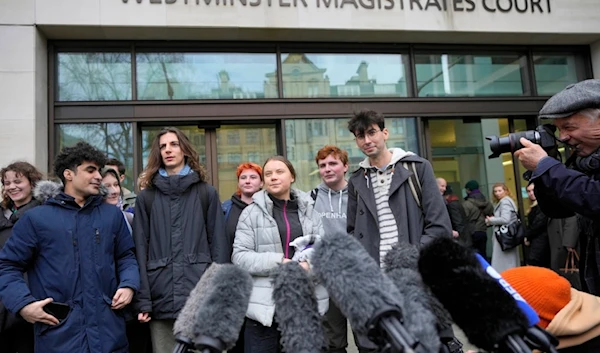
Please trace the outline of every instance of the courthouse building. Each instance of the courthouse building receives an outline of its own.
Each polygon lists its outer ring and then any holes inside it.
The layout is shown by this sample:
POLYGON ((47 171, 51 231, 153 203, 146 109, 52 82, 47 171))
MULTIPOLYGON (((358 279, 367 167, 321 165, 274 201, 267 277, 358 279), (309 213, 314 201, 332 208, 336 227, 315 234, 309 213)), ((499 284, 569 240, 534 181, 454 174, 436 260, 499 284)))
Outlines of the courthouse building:
POLYGON ((136 175, 143 169, 153 136, 164 125, 183 128, 197 149, 224 201, 235 189, 235 167, 244 160, 260 163, 273 154, 285 154, 299 170, 296 186, 307 191, 320 181, 313 155, 325 144, 335 144, 348 150, 354 167, 363 158, 346 126, 352 111, 368 108, 385 114, 390 135, 388 146, 413 150, 432 161, 436 174, 447 179, 459 195, 466 180, 478 179, 489 197, 490 184, 505 180, 523 203, 522 167, 515 164, 510 154, 492 160, 485 136, 532 129, 537 125, 536 114, 547 98, 570 83, 600 75, 600 28, 598 0, 0 0, 0 165, 19 159, 28 160, 47 172, 58 149, 83 139, 126 163, 128 170, 127 186, 131 188, 136 175))

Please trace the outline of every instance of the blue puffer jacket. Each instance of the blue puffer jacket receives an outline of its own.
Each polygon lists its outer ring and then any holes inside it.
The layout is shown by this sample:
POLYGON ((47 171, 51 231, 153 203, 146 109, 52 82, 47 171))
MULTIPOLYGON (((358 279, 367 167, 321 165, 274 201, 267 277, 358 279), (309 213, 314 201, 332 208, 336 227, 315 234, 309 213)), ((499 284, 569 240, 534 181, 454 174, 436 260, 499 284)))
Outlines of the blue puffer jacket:
POLYGON ((112 298, 118 288, 127 287, 137 291, 139 284, 139 271, 133 250, 134 246, 121 211, 112 205, 104 203, 101 196, 91 196, 83 207, 79 207, 74 198, 61 192, 42 205, 26 213, 13 229, 13 234, 0 253, 0 298, 11 312, 17 313, 27 304, 50 297, 57 302, 69 303, 71 311, 66 320, 53 327, 38 322, 34 326, 36 351, 48 353, 57 352, 81 352, 98 353, 129 352, 125 331, 125 322, 122 312, 111 310, 112 298), (22 272, 28 272, 29 288, 23 279, 22 272))

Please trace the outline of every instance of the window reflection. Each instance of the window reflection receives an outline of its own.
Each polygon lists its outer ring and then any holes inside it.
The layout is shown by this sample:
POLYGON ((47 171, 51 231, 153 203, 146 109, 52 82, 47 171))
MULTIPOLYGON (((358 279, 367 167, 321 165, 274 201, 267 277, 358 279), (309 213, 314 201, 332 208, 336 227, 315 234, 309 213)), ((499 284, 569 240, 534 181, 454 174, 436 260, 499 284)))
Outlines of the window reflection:
POLYGON ((276 71, 276 54, 216 53, 137 53, 137 75, 138 99, 143 100, 241 99, 274 98, 278 96, 277 82, 268 82, 268 76, 276 71))
POLYGON ((550 96, 560 91, 570 84, 578 82, 576 67, 576 60, 574 55, 549 55, 541 54, 539 55, 534 55, 534 69, 538 95, 545 95, 550 96))
POLYGON ((427 54, 417 54, 415 58, 418 97, 439 96, 503 96, 507 95, 520 96, 524 94, 523 89, 522 78, 525 72, 526 60, 524 56, 506 54, 484 55, 427 54))
MULTIPOLYGON (((297 175, 295 187, 305 191, 311 190, 318 185, 321 181, 317 166, 314 159, 317 151, 327 144, 333 144, 348 152, 350 163, 348 177, 350 173, 358 168, 358 163, 366 157, 356 145, 353 134, 349 133, 347 126, 348 118, 342 119, 291 119, 285 121, 287 158, 294 164, 297 175), (340 131, 344 126, 348 133, 340 134, 324 134, 318 135, 314 132, 327 131, 340 131), (295 137, 288 136, 289 131, 293 133, 295 137), (316 126, 321 127, 315 131, 316 126)), ((400 147, 404 149, 419 153, 416 135, 416 122, 414 118, 389 118, 385 119, 386 127, 401 126, 406 135, 395 134, 391 132, 387 141, 387 147, 400 147)))
POLYGON ((217 141, 217 154, 218 166, 219 194, 222 201, 229 199, 236 190, 237 186, 237 180, 236 169, 240 163, 249 161, 258 164, 262 166, 265 160, 269 157, 277 154, 276 141, 271 137, 275 135, 275 125, 226 125, 216 129, 217 141))
MULTIPOLYGON (((318 54, 284 53, 282 57, 282 73, 284 97, 288 98, 299 97, 342 97, 355 96, 359 97, 386 96, 407 96, 407 87, 405 69, 406 56, 397 54, 318 54)), ((276 82, 276 76, 274 75, 271 82, 276 82)))
POLYGON ((131 53, 112 53, 92 52, 90 53, 61 53, 57 54, 58 68, 57 72, 58 80, 58 88, 57 101, 96 101, 119 100, 132 100, 131 67, 131 53))
POLYGON ((129 123, 94 123, 92 124, 57 124, 57 131, 58 135, 57 144, 57 152, 63 148, 75 145, 78 141, 85 141, 105 153, 108 158, 115 158, 123 162, 126 167, 126 178, 123 184, 128 190, 134 190, 134 183, 136 179, 133 175, 133 142, 132 125, 129 123))

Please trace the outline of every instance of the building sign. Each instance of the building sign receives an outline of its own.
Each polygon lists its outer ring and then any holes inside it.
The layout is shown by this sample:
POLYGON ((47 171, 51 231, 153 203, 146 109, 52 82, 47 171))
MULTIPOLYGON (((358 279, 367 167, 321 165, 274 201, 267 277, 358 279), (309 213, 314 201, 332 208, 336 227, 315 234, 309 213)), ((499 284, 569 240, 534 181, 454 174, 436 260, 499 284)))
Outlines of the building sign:
POLYGON ((245 6, 256 7, 260 6, 275 7, 304 7, 329 8, 342 9, 347 8, 415 11, 442 12, 466 12, 483 11, 493 13, 551 14, 551 0, 121 0, 125 3, 133 3, 166 4, 170 5, 178 4, 215 7, 216 6, 245 6))

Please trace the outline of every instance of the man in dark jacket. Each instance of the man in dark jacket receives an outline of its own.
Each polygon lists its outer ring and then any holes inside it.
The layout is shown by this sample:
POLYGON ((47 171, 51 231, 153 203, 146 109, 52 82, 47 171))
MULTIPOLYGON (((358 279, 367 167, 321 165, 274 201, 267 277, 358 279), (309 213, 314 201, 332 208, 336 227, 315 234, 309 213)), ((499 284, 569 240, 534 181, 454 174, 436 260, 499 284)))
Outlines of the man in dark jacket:
POLYGON ((487 258, 487 253, 486 249, 487 245, 487 226, 485 222, 485 217, 493 214, 493 206, 479 190, 479 183, 475 180, 470 180, 465 184, 465 188, 467 195, 463 203, 466 217, 466 221, 472 233, 471 237, 472 241, 472 246, 479 254, 485 258, 487 258))
POLYGON ((530 183, 526 188, 529 198, 532 203, 527 214, 527 230, 525 240, 525 244, 528 248, 527 259, 527 265, 543 267, 549 268, 550 264, 550 249, 548 237, 548 217, 541 211, 534 193, 534 184, 530 183))
POLYGON ((525 168, 533 172, 531 178, 535 186, 535 194, 542 212, 552 218, 563 218, 578 215, 580 227, 580 271, 584 290, 596 295, 600 295, 600 220, 600 149, 600 80, 587 80, 569 86, 549 99, 538 113, 540 118, 553 119, 553 123, 560 131, 560 140, 572 147, 574 151, 572 158, 573 169, 569 169, 557 160, 548 156, 542 147, 525 139, 520 140, 524 148, 515 153, 525 168))
POLYGON ((136 202, 133 232, 138 262, 140 267, 141 287, 135 301, 138 312, 138 320, 142 322, 150 322, 151 338, 154 353, 171 353, 176 345, 173 333, 173 325, 188 296, 207 268, 213 262, 222 263, 231 262, 231 244, 226 235, 224 217, 216 189, 206 183, 206 172, 200 164, 198 155, 186 135, 176 127, 163 128, 154 139, 146 168, 142 174, 141 185, 144 189, 137 196, 136 202))
POLYGON ((81 141, 76 146, 63 149, 54 162, 54 172, 63 182, 64 190, 49 198, 46 203, 25 213, 13 229, 13 233, 0 253, 0 296, 7 308, 34 325, 36 352, 50 353, 55 352, 124 353, 128 352, 124 318, 120 311, 130 302, 139 285, 139 271, 133 251, 133 242, 121 211, 112 205, 105 203, 100 193, 101 178, 100 171, 105 162, 104 153, 81 141), (22 272, 28 272, 29 287, 23 278, 22 272), (54 310, 57 304, 63 309, 62 313, 54 310))
POLYGON ((447 181, 443 178, 438 178, 436 179, 439 190, 445 201, 447 210, 451 221, 452 229, 452 236, 466 246, 470 246, 471 244, 470 234, 464 233, 465 229, 465 222, 466 216, 463 207, 459 201, 457 196, 453 194, 451 187, 447 185, 447 181))

